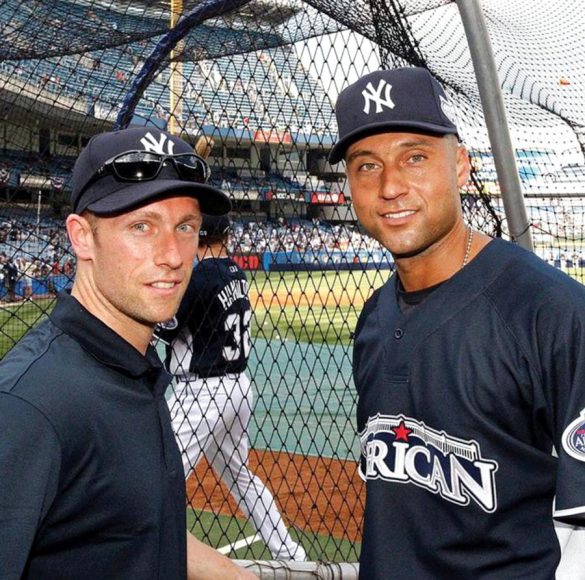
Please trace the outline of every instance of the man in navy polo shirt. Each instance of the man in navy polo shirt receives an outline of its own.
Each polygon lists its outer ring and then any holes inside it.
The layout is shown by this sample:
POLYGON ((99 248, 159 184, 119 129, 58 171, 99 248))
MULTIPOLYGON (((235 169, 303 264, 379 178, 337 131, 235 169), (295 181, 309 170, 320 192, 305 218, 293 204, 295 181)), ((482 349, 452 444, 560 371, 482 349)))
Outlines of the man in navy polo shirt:
MULTIPOLYGON (((408 577, 419 580, 516 579, 550 580, 555 577, 561 550, 555 531, 555 521, 582 529, 585 524, 585 287, 514 244, 479 233, 463 221, 459 191, 469 179, 469 159, 465 147, 459 142, 452 107, 440 83, 423 68, 374 71, 342 91, 335 106, 340 136, 329 157, 332 164, 344 159, 354 207, 361 224, 395 257, 396 273, 367 302, 356 326, 353 369, 358 396, 357 419, 361 445, 360 473, 366 482, 366 503, 359 577, 369 580, 383 580, 408 577)), ((585 554, 580 554, 579 577, 585 568, 585 554)))
MULTIPOLYGON (((159 130, 141 127, 98 135, 91 139, 74 166, 72 185, 73 212, 67 219, 67 231, 77 258, 77 275, 70 295, 62 292, 50 317, 33 330, 5 357, 0 367, 0 577, 4 579, 147 579, 184 580, 187 576, 187 562, 184 479, 180 455, 172 431, 164 393, 170 380, 150 342, 155 325, 173 316, 188 284, 197 247, 202 211, 220 216, 230 209, 229 199, 221 192, 205 184, 209 169, 186 142, 159 130)), ((189 578, 252 577, 222 556, 189 537, 189 578)))

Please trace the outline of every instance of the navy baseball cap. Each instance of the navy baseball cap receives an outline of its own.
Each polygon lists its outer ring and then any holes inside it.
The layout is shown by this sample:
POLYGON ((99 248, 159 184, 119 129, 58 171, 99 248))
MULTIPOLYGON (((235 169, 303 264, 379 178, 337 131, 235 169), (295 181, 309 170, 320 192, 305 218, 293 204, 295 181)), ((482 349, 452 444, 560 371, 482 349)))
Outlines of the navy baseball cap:
MULTIPOLYGON (((197 198, 203 213, 218 215, 227 213, 232 208, 228 196, 218 189, 204 183, 209 174, 209 168, 205 160, 196 155, 191 145, 177 137, 153 127, 135 127, 99 134, 92 137, 80 154, 73 167, 71 201, 73 212, 78 214, 88 210, 98 215, 113 215, 160 198, 182 195, 197 198), (133 152, 137 155, 128 155, 129 159, 140 158, 142 153, 154 153, 150 166, 160 166, 155 178, 140 180, 140 171, 132 181, 122 179, 112 171, 105 171, 115 158, 127 152, 133 152), (189 162, 184 172, 173 162, 158 163, 157 158, 190 153, 192 157, 183 158, 189 162)), ((136 167, 140 169, 140 161, 136 167)))
POLYGON ((409 67, 390 70, 380 70, 364 76, 341 92, 337 100, 335 110, 338 126, 339 137, 329 154, 329 163, 337 163, 343 159, 348 148, 354 142, 371 135, 392 131, 402 130, 407 131, 412 130, 441 135, 459 133, 455 124, 454 109, 441 85, 426 69, 418 67, 409 67))
POLYGON ((202 219, 202 223, 199 234, 199 237, 203 239, 214 236, 219 237, 223 236, 228 233, 231 226, 231 221, 227 215, 213 215, 203 214, 202 219))

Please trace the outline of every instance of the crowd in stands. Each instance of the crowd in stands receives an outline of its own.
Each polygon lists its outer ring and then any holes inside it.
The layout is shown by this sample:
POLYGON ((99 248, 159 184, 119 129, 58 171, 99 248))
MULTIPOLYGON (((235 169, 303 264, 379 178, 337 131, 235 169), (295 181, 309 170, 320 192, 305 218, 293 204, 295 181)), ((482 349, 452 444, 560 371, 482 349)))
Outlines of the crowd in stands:
MULTIPOLYGON (((380 246, 375 240, 359 232, 356 226, 345 224, 334 225, 317 220, 294 219, 288 220, 280 218, 274 221, 235 220, 229 240, 229 252, 234 253, 295 252, 372 251, 379 250, 380 246)), ((45 218, 38 224, 32 215, 12 219, 0 216, 0 252, 12 260, 18 270, 19 279, 42 279, 57 275, 64 275, 71 278, 74 272, 74 260, 64 227, 62 222, 45 218)))
POLYGON ((29 153, 25 154, 15 151, 3 151, 0 160, 0 186, 8 186, 14 188, 38 188, 38 182, 43 183, 40 187, 48 190, 61 191, 65 187, 71 173, 73 162, 70 157, 55 155, 49 156, 36 153, 29 153), (37 178, 34 187, 28 181, 31 177, 37 178))
MULTIPOLYGON (((339 252, 378 252, 383 249, 374 239, 360 232, 357 226, 349 224, 332 224, 318 220, 280 218, 276 220, 234 220, 227 247, 231 254, 257 254, 282 252, 308 254, 339 252)), ((22 298, 31 292, 31 280, 46 280, 56 276, 65 276, 69 281, 74 277, 75 261, 62 221, 44 218, 40 222, 30 213, 16 219, 0 216, 0 288, 7 283, 8 271, 15 267, 22 298)), ((575 249, 565 252, 555 252, 540 247, 537 252, 542 258, 558 267, 585 267, 585 253, 575 249)))
POLYGON ((240 199, 249 196, 249 199, 270 199, 274 196, 281 194, 292 200, 305 200, 305 196, 307 188, 302 186, 297 180, 289 177, 271 173, 266 175, 264 173, 260 176, 249 176, 239 175, 234 172, 218 172, 212 169, 210 183, 231 195, 240 199))
POLYGON ((269 221, 252 221, 244 222, 238 221, 234 223, 233 234, 230 238, 228 249, 232 252, 248 253, 281 252, 356 251, 369 251, 382 249, 380 245, 373 239, 359 232, 356 226, 345 224, 332 225, 316 220, 311 221, 298 219, 288 221, 281 217, 277 222, 269 221))
MULTIPOLYGON (((183 62, 181 75, 184 86, 180 122, 196 131, 203 125, 241 130, 258 130, 275 131, 289 138, 296 133, 314 137, 329 136, 336 127, 331 105, 322 86, 313 79, 290 47, 279 47, 242 55, 236 54, 214 59, 207 58, 207 50, 199 46, 193 46, 194 62, 183 62)), ((142 39, 105 49, 85 47, 84 51, 37 60, 5 60, 0 63, 0 73, 57 96, 83 106, 88 113, 98 118, 114 120, 129 89, 131 80, 141 71, 146 58, 156 46, 155 41, 142 39)), ((165 67, 150 83, 136 107, 135 113, 166 123, 170 117, 170 72, 165 67)), ((206 26, 199 31, 198 43, 217 45, 214 54, 233 37, 222 28, 206 26)), ((102 16, 116 14, 110 11, 94 11, 87 9, 82 17, 89 27, 117 30, 116 20, 103 20, 102 16)), ((0 24, 9 22, 13 15, 0 10, 0 24)))
POLYGON ((50 282, 53 277, 64 276, 71 281, 74 275, 75 263, 63 224, 53 220, 47 220, 37 223, 31 217, 15 220, 0 216, 0 288, 5 287, 4 300, 12 301, 29 297, 34 293, 34 280, 45 282, 45 290, 51 292, 55 289, 50 282))

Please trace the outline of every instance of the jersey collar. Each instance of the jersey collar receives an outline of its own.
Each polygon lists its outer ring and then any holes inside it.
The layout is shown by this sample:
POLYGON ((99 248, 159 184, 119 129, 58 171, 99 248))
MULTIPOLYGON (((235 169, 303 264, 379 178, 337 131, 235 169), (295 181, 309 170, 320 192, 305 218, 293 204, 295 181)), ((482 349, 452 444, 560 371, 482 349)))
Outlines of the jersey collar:
POLYGON ((380 307, 378 311, 378 323, 383 326, 389 322, 383 319, 388 313, 394 311, 399 320, 395 323, 404 323, 407 318, 412 321, 420 319, 424 321, 425 336, 433 332, 449 318, 464 308, 466 304, 472 301, 518 257, 518 251, 524 251, 515 245, 500 239, 494 239, 482 249, 478 255, 465 267, 443 283, 417 308, 410 309, 403 314, 398 307, 397 291, 398 277, 395 273, 382 289, 380 296, 380 307))

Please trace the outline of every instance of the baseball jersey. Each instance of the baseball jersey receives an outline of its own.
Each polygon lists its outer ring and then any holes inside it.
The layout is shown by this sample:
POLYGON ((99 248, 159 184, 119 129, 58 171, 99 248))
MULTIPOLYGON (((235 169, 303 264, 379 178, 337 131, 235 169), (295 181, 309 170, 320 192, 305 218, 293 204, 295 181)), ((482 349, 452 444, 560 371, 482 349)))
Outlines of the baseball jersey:
POLYGON ((182 465, 164 395, 170 379, 152 346, 144 356, 84 308, 72 297, 62 292, 49 319, 36 326, 7 355, 0 364, 0 578, 62 580, 121 578, 183 580, 186 576, 185 490, 182 465))
POLYGON ((422 303, 403 312, 397 302, 397 276, 393 276, 367 303, 358 321, 354 350, 354 377, 358 395, 357 418, 361 447, 360 475, 366 480, 366 508, 359 576, 369 580, 408 577, 426 579, 554 578, 560 555, 553 519, 584 526, 585 522, 585 288, 532 254, 498 238, 490 242, 471 263, 428 295, 422 303))
POLYGON ((199 262, 193 271, 190 282, 175 319, 163 329, 157 330, 157 336, 168 343, 166 364, 171 373, 178 375, 193 373, 202 377, 221 376, 230 373, 240 373, 246 369, 250 348, 250 334, 251 312, 246 275, 230 258, 207 258, 199 262))

